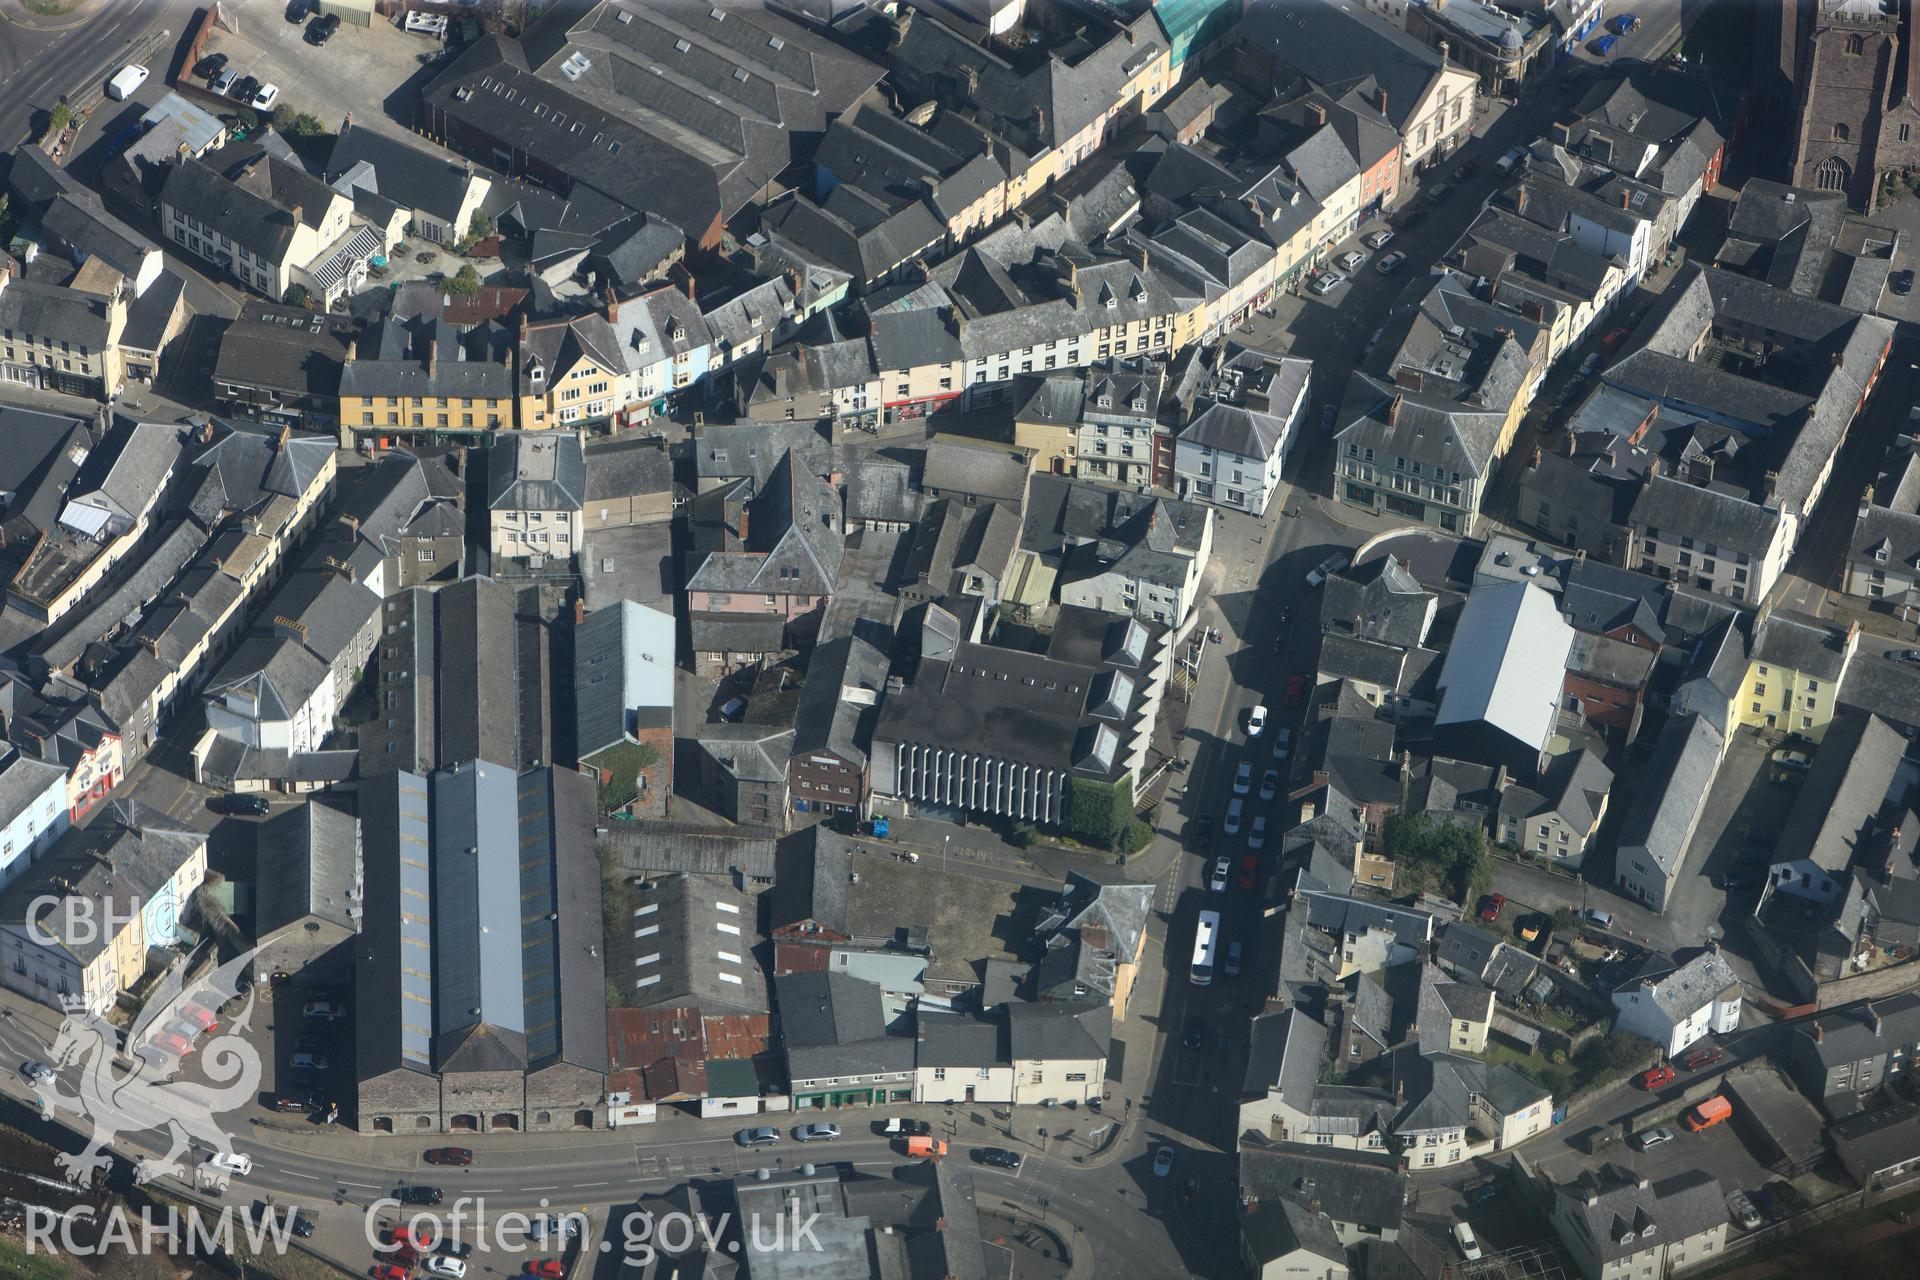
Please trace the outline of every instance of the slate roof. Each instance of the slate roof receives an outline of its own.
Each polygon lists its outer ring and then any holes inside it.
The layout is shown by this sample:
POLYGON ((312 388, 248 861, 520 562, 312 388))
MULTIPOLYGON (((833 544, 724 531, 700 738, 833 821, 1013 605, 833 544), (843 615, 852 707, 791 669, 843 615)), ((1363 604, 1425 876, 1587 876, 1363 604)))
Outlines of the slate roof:
POLYGON ((1303 1252, 1345 1268, 1346 1251, 1328 1216, 1289 1200, 1282 1200, 1272 1204, 1262 1204, 1240 1218, 1240 1228, 1248 1252, 1260 1267, 1303 1252))
POLYGON ((1132 964, 1140 949, 1151 906, 1152 893, 1147 885, 1099 884, 1071 870, 1059 901, 1049 908, 1038 929, 1043 954, 1034 967, 1034 986, 1042 999, 1064 999, 1095 994, 1111 997, 1116 993, 1119 964, 1132 964))
POLYGON ((623 975, 622 984, 631 984, 624 997, 639 1008, 692 1005, 709 1015, 763 1014, 769 1011, 767 980, 757 958, 756 902, 720 877, 675 874, 653 879, 634 890, 633 929, 652 928, 634 947, 636 954, 631 976, 623 975))
POLYGON ((842 934, 847 932, 847 904, 854 846, 846 838, 825 825, 817 823, 781 839, 774 855, 774 885, 768 892, 768 920, 775 932, 804 924, 815 924, 842 934))
POLYGON ((339 132, 326 167, 325 180, 339 190, 345 177, 351 187, 373 190, 405 209, 422 211, 451 224, 456 220, 470 183, 487 180, 469 164, 448 158, 365 127, 349 124, 339 132), (369 167, 370 172, 353 173, 361 163, 369 167))
POLYGON ((795 717, 795 753, 827 752, 863 771, 879 700, 884 691, 889 664, 888 655, 857 634, 823 641, 813 648, 795 717))
POLYGON ((324 401, 338 396, 345 355, 353 340, 354 328, 345 319, 251 299, 221 336, 214 374, 216 384, 262 387, 324 401))
POLYGON ((87 901, 95 908, 88 920, 136 919, 146 904, 158 899, 163 888, 188 860, 207 847, 204 833, 168 828, 155 819, 165 819, 130 801, 113 803, 109 813, 63 837, 19 876, 0 899, 0 920, 19 925, 31 917, 45 934, 59 940, 59 948, 83 966, 88 965, 112 943, 115 931, 109 928, 86 929, 66 922, 84 918, 79 914, 56 913, 47 904, 59 899, 87 901))
POLYGON ((1852 864, 1861 847, 1868 842, 1899 774, 1906 746, 1905 739, 1879 716, 1862 711, 1846 710, 1834 717, 1803 780, 1800 796, 1780 830, 1771 855, 1776 866, 1804 859, 1837 877, 1852 864))
POLYGON ((1341 634, 1403 648, 1413 648, 1423 643, 1438 597, 1422 588, 1404 563, 1391 555, 1383 555, 1329 576, 1324 585, 1320 611, 1323 629, 1331 635, 1341 634))
POLYGON ((255 929, 256 936, 265 937, 309 917, 325 921, 350 932, 358 932, 362 884, 358 820, 347 812, 322 803, 309 801, 275 815, 261 824, 255 929))
POLYGON ((1618 847, 1644 849, 1668 879, 1677 875, 1721 762, 1721 733, 1704 715, 1671 717, 1654 744, 1645 775, 1658 783, 1637 791, 1619 832, 1618 847))
POLYGON ((1586 1169, 1574 1183, 1555 1186, 1555 1197, 1568 1206, 1573 1217, 1584 1224, 1583 1247, 1593 1249, 1602 1267, 1650 1248, 1646 1234, 1655 1231, 1654 1244, 1677 1243, 1727 1223, 1729 1216, 1720 1182, 1704 1171, 1692 1170, 1657 1183, 1611 1164, 1597 1171, 1586 1169))
POLYGON ((775 999, 792 1081, 804 1081, 856 1074, 885 1074, 911 1072, 916 1045, 914 1038, 887 1033, 881 987, 837 972, 819 971, 781 975, 775 978, 775 999))
MULTIPOLYGON (((315 230, 323 224, 332 201, 342 198, 323 182, 273 154, 257 152, 219 168, 211 161, 188 157, 175 165, 160 193, 162 204, 190 217, 269 262, 284 262, 292 243, 297 218, 315 230)), ((215 160, 228 160, 226 151, 212 153, 215 160)))
POLYGON ((1285 442, 1288 424, 1282 417, 1216 401, 1196 416, 1180 434, 1181 441, 1227 453, 1264 460, 1272 457, 1285 442))
POLYGON ((1678 968, 1668 967, 1668 971, 1643 978, 1640 984, 1670 1021, 1676 1024, 1685 1020, 1701 1008, 1714 1002, 1731 989, 1737 992, 1741 985, 1727 961, 1716 949, 1702 952, 1678 968))
POLYGON ((8 279, 0 289, 0 326, 44 342, 67 343, 97 351, 107 348, 110 328, 107 299, 94 294, 31 279, 8 279))
POLYGON ((1109 1053, 1112 1034, 1112 1009, 1110 1003, 1080 1004, 1066 1002, 1015 1003, 1006 1007, 1011 1057, 1017 1062, 1105 1060, 1109 1053))
POLYGON ((587 472, 584 452, 579 437, 567 432, 513 432, 498 432, 488 450, 488 504, 491 511, 581 511, 585 502, 587 472))

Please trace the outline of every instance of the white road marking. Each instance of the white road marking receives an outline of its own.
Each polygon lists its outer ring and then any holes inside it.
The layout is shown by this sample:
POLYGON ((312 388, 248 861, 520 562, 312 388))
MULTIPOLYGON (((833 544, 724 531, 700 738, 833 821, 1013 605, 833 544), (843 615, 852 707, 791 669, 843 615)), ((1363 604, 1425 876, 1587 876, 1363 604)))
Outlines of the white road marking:
POLYGON ((580 1183, 573 1184, 576 1189, 581 1189, 606 1186, 611 1184, 609 1182, 599 1181, 600 1182, 580 1183))
POLYGON ((304 1173, 294 1170, 288 1169, 279 1171, 289 1176, 300 1177, 307 1180, 318 1181, 322 1180, 318 1176, 304 1173))

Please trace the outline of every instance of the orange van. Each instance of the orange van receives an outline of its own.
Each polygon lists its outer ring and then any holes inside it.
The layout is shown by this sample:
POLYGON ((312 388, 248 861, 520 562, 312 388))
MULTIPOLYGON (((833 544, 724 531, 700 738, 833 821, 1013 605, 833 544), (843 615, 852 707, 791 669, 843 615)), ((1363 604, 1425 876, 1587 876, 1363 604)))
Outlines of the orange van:
POLYGON ((916 1136, 907 1138, 906 1149, 908 1157, 939 1159, 947 1154, 948 1144, 943 1140, 925 1136, 916 1136))
POLYGON ((1711 1127, 1729 1118, 1732 1113, 1731 1105, 1724 1096, 1716 1095, 1704 1100, 1686 1112, 1682 1119, 1683 1127, 1692 1132, 1698 1132, 1711 1127))

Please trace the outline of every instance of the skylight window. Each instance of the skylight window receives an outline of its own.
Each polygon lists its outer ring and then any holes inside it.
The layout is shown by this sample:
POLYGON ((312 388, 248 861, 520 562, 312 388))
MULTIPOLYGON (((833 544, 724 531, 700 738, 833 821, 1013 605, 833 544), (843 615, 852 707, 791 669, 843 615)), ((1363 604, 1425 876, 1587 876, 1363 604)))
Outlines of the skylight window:
POLYGON ((680 39, 675 41, 675 51, 682 53, 690 52, 691 44, 685 39, 680 39))

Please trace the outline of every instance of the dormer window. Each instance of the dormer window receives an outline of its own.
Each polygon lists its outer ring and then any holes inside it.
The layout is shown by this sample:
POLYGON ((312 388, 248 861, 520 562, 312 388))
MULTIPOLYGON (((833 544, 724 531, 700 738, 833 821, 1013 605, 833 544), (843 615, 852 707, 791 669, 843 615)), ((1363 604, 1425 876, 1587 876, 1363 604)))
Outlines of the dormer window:
POLYGON ((1883 544, 1875 548, 1874 553, 1874 558, 1881 563, 1886 563, 1889 558, 1889 553, 1887 545, 1883 544))

